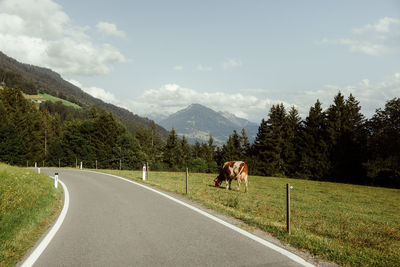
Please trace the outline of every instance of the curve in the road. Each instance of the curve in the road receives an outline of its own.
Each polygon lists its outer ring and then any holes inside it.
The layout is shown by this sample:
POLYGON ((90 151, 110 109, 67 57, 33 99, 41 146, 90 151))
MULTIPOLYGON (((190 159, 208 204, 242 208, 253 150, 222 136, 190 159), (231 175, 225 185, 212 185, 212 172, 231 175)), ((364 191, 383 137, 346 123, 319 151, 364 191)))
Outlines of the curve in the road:
MULTIPOLYGON (((139 187, 153 192, 193 211, 208 218, 215 222, 228 228, 258 243, 259 244, 272 250, 288 259, 294 263, 304 266, 315 266, 300 257, 282 248, 271 243, 248 232, 238 227, 224 221, 208 213, 185 202, 177 199, 167 194, 145 185, 119 176, 104 173, 100 173, 93 171, 83 171, 95 174, 110 176, 135 185, 139 187)), ((24 262, 22 266, 32 266, 45 250, 61 225, 67 213, 69 202, 69 194, 66 185, 60 181, 63 187, 65 194, 65 200, 63 209, 55 224, 46 236, 36 248, 33 252, 24 262)), ((55 240, 47 251, 45 253, 45 258, 48 258, 49 252, 54 253, 54 242, 60 247, 60 242, 64 245, 64 239, 60 240, 53 239, 55 240)), ((66 229, 62 228, 61 234, 65 239, 71 239, 67 236, 65 234, 72 230, 66 231, 69 227, 66 226, 66 229)), ((113 193, 110 197, 115 197, 116 189, 115 187, 113 193)), ((43 265, 43 257, 42 256, 38 262, 43 265)), ((68 216, 67 221, 69 221, 69 226, 72 217, 68 216)), ((99 189, 103 189, 103 185, 99 184, 99 189)), ((83 212, 83 209, 78 209, 78 212, 83 212)), ((66 260, 72 259, 63 257, 66 260)), ((91 186, 96 185, 91 182, 91 186)), ((75 208, 77 202, 75 200, 75 208)), ((51 259, 50 263, 54 263, 51 259)), ((84 216, 82 213, 80 216, 84 216)), ((76 264, 79 261, 75 261, 76 264)), ((65 261, 64 264, 68 264, 65 261)), ((78 242, 73 240, 71 241, 78 242)))
MULTIPOLYGON (((24 267, 29 267, 33 265, 43 252, 51 241, 61 226, 66 216, 69 206, 69 194, 67 186, 60 180, 57 181, 62 185, 64 192, 64 205, 62 210, 56 222, 48 233, 30 255, 24 262, 21 266, 24 267)), ((54 180, 54 177, 50 177, 53 178, 54 180)))
MULTIPOLYGON (((182 201, 148 186, 119 176, 105 173, 100 173, 103 174, 108 175, 139 186, 156 193, 173 201, 188 208, 221 224, 249 238, 263 245, 280 253, 294 261, 304 266, 310 267, 314 266, 314 265, 306 261, 302 258, 286 250, 267 241, 244 230, 240 228, 218 218, 202 210, 182 201)), ((88 172, 99 173, 94 171, 86 171, 88 172)))

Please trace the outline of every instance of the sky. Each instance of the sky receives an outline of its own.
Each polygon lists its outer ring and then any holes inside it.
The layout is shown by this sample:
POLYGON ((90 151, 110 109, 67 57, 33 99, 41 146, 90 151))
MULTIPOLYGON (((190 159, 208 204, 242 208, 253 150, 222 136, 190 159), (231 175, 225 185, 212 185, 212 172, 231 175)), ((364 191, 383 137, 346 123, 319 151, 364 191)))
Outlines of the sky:
POLYGON ((0 0, 0 51, 22 62, 49 68, 61 74, 63 78, 78 86, 86 92, 107 102, 127 108, 135 114, 165 116, 184 108, 193 103, 199 103, 218 111, 226 111, 257 123, 267 118, 270 107, 275 104, 284 103, 286 107, 295 106, 304 120, 310 108, 319 99, 327 109, 335 96, 340 90, 347 98, 351 92, 360 103, 364 116, 371 117, 377 108, 383 108, 386 102, 395 97, 400 97, 400 1, 372 1, 364 0, 328 1, 206 0, 157 1, 31 0, 0 0))

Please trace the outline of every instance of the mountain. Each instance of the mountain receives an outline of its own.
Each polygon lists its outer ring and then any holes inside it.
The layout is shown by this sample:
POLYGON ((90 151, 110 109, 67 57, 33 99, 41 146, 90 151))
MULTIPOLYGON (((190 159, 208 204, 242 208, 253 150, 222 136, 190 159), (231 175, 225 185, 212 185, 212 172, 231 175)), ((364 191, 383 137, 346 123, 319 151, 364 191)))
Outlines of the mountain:
MULTIPOLYGON (((35 94, 39 91, 47 94, 65 99, 81 106, 89 106, 94 105, 109 112, 111 111, 127 128, 129 132, 133 133, 142 128, 151 128, 151 120, 139 116, 126 109, 107 103, 88 94, 76 86, 62 79, 61 75, 49 69, 21 63, 10 57, 9 57, 0 51, 0 82, 4 81, 11 86, 16 86, 28 94, 35 94)), ((168 137, 168 133, 163 127, 156 125, 157 132, 164 138, 168 137)))
POLYGON ((165 119, 160 121, 159 124, 169 130, 174 128, 178 135, 187 137, 189 143, 194 143, 196 140, 202 142, 207 142, 211 134, 216 145, 221 145, 225 143, 229 136, 233 134, 233 130, 237 130, 239 134, 244 127, 251 143, 254 139, 258 130, 258 125, 245 119, 236 117, 235 115, 225 112, 217 112, 209 108, 199 104, 191 104, 190 106, 171 115, 165 119))

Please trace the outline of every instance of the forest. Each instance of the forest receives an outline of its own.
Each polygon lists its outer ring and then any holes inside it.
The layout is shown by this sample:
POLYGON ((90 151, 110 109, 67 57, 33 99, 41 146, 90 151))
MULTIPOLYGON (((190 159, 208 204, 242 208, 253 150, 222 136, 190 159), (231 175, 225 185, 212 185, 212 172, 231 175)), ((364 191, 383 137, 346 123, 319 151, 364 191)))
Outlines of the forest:
POLYGON ((169 133, 168 137, 164 139, 153 120, 150 128, 138 128, 135 132, 129 131, 113 114, 95 106, 86 106, 78 110, 65 106, 61 103, 44 102, 37 107, 24 98, 21 90, 13 87, 3 86, 0 90, 0 161, 13 165, 32 166, 36 161, 41 166, 76 167, 77 163, 83 162, 85 168, 137 169, 147 162, 151 170, 180 171, 188 168, 192 172, 202 172, 217 173, 221 165, 228 160, 244 160, 249 164, 249 175, 285 177, 400 188, 400 117, 400 98, 389 99, 383 109, 377 109, 374 115, 368 120, 360 111, 362 107, 353 95, 346 97, 340 92, 335 96, 331 105, 324 111, 319 100, 309 109, 308 115, 303 121, 295 107, 286 108, 283 104, 273 105, 260 124, 254 144, 250 143, 244 130, 239 133, 234 131, 222 148, 215 146, 211 135, 208 142, 190 145, 184 137, 180 138, 173 128, 169 133))

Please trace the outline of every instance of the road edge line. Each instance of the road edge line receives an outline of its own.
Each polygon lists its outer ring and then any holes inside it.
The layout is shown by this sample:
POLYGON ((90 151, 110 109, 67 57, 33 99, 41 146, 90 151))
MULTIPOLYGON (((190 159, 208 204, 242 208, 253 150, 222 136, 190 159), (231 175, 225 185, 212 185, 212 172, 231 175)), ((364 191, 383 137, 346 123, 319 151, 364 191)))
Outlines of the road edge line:
MULTIPOLYGON (((28 267, 32 266, 41 255, 53 238, 61 226, 66 216, 69 206, 69 194, 67 186, 60 180, 58 180, 61 185, 62 185, 64 193, 64 205, 62 210, 56 222, 51 229, 36 248, 34 250, 30 255, 23 263, 20 267, 28 267)), ((55 178, 50 176, 50 177, 54 179, 55 178)))
POLYGON ((142 184, 132 180, 115 175, 106 173, 86 170, 82 170, 86 172, 91 172, 99 174, 102 174, 114 177, 131 183, 139 186, 148 190, 152 191, 173 201, 207 217, 245 236, 275 251, 304 266, 310 267, 314 267, 314 265, 308 262, 299 256, 287 250, 265 240, 261 238, 223 220, 202 210, 191 205, 187 203, 177 199, 165 193, 159 191, 147 185, 142 184))

